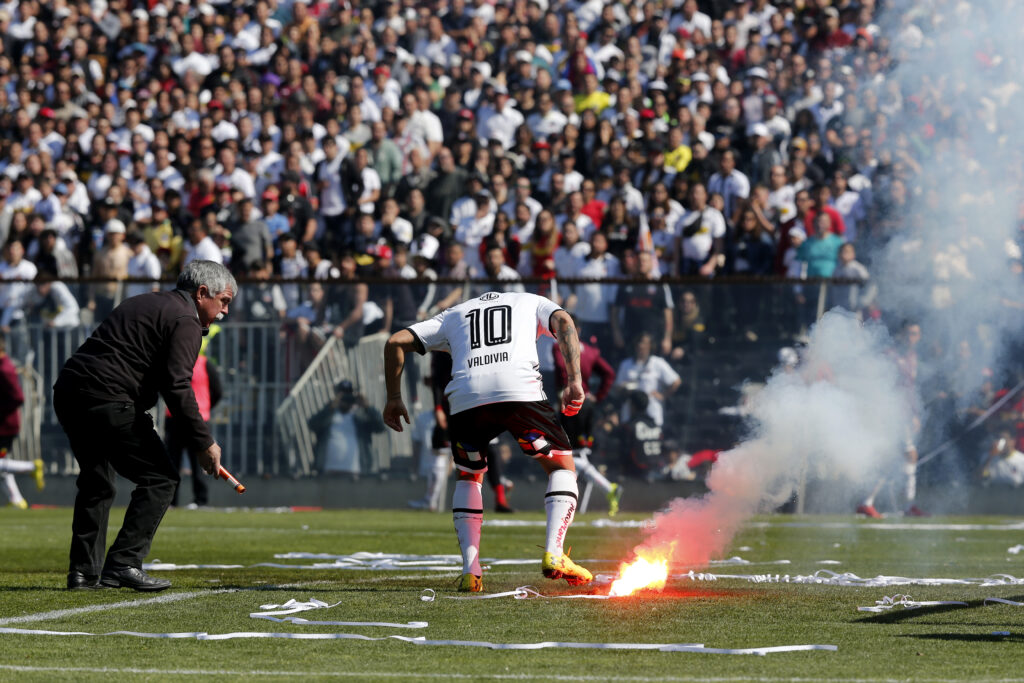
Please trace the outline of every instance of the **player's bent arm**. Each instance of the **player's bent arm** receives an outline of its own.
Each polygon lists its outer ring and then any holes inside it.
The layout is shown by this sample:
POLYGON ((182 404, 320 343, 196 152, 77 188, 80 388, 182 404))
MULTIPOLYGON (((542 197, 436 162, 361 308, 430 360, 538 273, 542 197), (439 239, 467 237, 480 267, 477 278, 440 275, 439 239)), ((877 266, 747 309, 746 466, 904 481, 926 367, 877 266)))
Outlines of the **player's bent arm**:
POLYGON ((569 314, 563 310, 559 310, 552 314, 550 321, 550 328, 555 334, 562 356, 565 361, 566 381, 566 386, 562 393, 561 399, 563 415, 571 416, 577 414, 581 408, 585 399, 585 395, 580 367, 580 345, 575 325, 569 314))
POLYGON ((384 354, 385 377, 387 396, 387 401, 383 411, 383 420, 387 426, 398 432, 403 431, 401 421, 403 417, 407 425, 411 424, 407 411, 402 400, 401 387, 401 378, 404 367, 405 353, 418 350, 419 343, 415 336, 406 328, 391 335, 385 345, 384 354))

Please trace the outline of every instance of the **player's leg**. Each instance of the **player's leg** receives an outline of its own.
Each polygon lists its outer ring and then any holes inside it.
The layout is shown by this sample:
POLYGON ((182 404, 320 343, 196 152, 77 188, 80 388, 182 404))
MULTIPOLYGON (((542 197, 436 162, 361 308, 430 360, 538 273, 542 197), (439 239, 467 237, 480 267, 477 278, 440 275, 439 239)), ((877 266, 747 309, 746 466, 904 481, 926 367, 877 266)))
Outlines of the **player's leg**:
POLYGON ((587 401, 576 415, 572 416, 560 415, 561 421, 573 450, 573 458, 578 477, 582 477, 591 482, 603 491, 609 503, 609 516, 617 514, 622 494, 622 488, 620 484, 610 482, 589 459, 594 441, 593 417, 594 413, 593 405, 587 401))
POLYGON ((859 514, 863 514, 872 518, 881 518, 882 516, 874 506, 875 499, 888 479, 882 478, 876 485, 869 495, 857 506, 856 511, 859 514))
POLYGON ((15 492, 15 496, 10 496, 11 504, 24 509, 27 505, 22 497, 12 474, 32 474, 38 490, 42 490, 45 486, 44 462, 39 458, 32 461, 14 460, 8 456, 14 437, 8 437, 0 437, 0 473, 4 474, 5 482, 9 482, 6 486, 15 492), (14 501, 19 498, 21 502, 14 501))
POLYGON ((13 474, 9 472, 3 472, 0 478, 0 487, 8 499, 10 506, 21 509, 27 509, 28 505, 21 493, 13 474))
POLYGON ((905 510, 905 515, 920 517, 929 515, 915 504, 916 494, 916 482, 918 454, 914 443, 908 439, 904 455, 903 472, 905 477, 904 484, 904 492, 907 506, 905 510))
POLYGON ((487 406, 468 410, 449 416, 449 427, 453 459, 457 473, 457 478, 452 500, 453 522, 459 543, 463 561, 463 571, 459 587, 459 591, 482 592, 482 570, 480 564, 480 545, 483 514, 482 484, 487 468, 487 461, 482 448, 495 436, 494 429, 485 417, 487 406))
POLYGON ((501 473, 502 464, 498 457, 493 442, 485 445, 485 455, 488 465, 486 474, 488 482, 494 493, 495 497, 495 511, 502 513, 512 513, 516 511, 508 504, 506 487, 505 487, 501 473))
POLYGON ((548 475, 548 484, 545 496, 546 526, 545 551, 541 568, 548 578, 565 578, 572 586, 592 581, 592 574, 572 561, 564 551, 565 536, 572 523, 578 503, 578 485, 570 444, 553 408, 545 401, 505 404, 507 429, 512 432, 524 453, 536 459, 548 475))

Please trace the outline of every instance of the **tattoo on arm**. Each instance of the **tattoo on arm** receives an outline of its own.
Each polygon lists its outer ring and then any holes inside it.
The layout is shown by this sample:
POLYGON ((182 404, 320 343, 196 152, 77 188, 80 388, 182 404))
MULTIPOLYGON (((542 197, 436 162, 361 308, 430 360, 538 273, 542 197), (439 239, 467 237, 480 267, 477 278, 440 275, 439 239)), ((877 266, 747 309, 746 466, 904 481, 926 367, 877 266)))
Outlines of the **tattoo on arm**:
POLYGON ((570 383, 580 380, 580 348, 578 336, 572 319, 567 315, 560 315, 555 318, 556 330, 556 335, 560 350, 565 361, 567 380, 570 383))

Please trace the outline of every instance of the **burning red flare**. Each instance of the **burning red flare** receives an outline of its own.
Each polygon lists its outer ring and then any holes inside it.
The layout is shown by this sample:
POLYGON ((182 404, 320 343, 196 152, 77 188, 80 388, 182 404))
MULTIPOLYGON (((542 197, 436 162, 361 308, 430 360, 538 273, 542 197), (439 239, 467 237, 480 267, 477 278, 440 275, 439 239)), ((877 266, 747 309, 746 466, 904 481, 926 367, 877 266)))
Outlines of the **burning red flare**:
POLYGON ((621 597, 631 595, 637 591, 644 589, 663 590, 668 577, 668 553, 655 553, 647 557, 639 557, 631 563, 623 563, 620 568, 620 575, 611 585, 609 595, 613 597, 621 597))

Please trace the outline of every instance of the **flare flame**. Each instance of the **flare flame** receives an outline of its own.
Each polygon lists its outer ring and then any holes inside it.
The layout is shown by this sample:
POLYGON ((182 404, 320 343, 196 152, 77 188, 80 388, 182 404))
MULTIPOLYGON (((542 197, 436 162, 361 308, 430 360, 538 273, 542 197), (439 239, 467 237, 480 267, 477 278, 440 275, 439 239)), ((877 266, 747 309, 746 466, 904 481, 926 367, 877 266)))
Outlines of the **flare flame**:
POLYGON ((657 553, 649 557, 639 557, 631 563, 623 563, 620 567, 619 578, 612 582, 609 594, 612 597, 622 597, 631 595, 640 590, 647 589, 660 590, 664 589, 668 576, 668 559, 669 553, 657 553))

